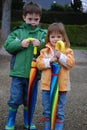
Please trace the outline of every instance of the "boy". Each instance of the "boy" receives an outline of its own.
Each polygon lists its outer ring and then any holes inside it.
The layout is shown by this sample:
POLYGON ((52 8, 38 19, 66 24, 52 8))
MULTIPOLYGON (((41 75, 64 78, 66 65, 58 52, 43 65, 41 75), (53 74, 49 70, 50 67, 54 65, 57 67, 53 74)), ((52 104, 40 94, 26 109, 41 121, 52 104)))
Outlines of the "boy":
POLYGON ((13 31, 11 33, 8 37, 4 44, 4 48, 12 55, 10 67, 11 68, 10 73, 11 78, 12 76, 12 80, 10 92, 10 98, 8 102, 9 108, 8 118, 7 122, 5 126, 5 130, 14 130, 15 126, 15 121, 16 115, 19 105, 24 105, 24 125, 26 129, 30 128, 30 130, 36 130, 36 126, 35 126, 32 121, 29 127, 28 123, 28 119, 27 102, 27 95, 29 79, 28 80, 31 66, 31 62, 33 57, 33 46, 38 46, 38 56, 40 51, 44 46, 44 41, 46 34, 46 30, 41 29, 39 25, 42 12, 40 6, 35 3, 31 2, 27 3, 26 3, 23 8, 23 17, 24 23, 13 31), (28 38, 33 38, 35 39, 31 42, 30 42, 26 40, 28 38))

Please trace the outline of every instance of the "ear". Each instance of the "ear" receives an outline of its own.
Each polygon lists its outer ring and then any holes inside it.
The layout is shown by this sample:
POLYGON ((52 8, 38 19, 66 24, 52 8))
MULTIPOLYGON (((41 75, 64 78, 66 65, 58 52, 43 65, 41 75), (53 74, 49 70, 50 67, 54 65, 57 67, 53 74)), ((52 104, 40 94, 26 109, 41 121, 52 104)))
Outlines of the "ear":
POLYGON ((22 15, 24 21, 25 21, 25 17, 26 16, 22 15))

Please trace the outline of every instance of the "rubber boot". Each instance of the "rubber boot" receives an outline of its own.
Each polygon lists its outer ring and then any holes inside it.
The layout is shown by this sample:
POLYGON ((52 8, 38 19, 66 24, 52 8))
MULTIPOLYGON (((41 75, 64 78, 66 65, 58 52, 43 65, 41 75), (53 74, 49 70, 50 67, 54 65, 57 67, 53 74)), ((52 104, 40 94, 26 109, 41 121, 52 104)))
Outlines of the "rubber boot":
POLYGON ((55 130, 63 130, 63 122, 60 122, 57 118, 55 125, 55 130))
POLYGON ((30 127, 28 124, 28 107, 24 106, 24 126, 26 129, 26 130, 30 129, 28 130, 36 130, 36 127, 33 122, 30 123, 30 127))
POLYGON ((14 130, 15 126, 13 125, 15 125, 15 121, 17 110, 19 108, 15 108, 9 107, 8 119, 5 126, 5 130, 14 130))
POLYGON ((51 130, 50 127, 50 123, 49 119, 46 118, 45 120, 45 124, 44 122, 45 126, 44 130, 51 130))

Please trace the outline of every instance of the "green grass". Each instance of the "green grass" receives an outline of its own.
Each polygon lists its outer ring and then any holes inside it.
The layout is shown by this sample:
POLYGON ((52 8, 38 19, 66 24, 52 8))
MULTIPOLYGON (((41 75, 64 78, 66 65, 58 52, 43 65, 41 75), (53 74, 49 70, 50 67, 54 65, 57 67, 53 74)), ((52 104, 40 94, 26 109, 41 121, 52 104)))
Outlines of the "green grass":
POLYGON ((72 49, 81 50, 87 50, 87 47, 81 46, 71 46, 72 49))

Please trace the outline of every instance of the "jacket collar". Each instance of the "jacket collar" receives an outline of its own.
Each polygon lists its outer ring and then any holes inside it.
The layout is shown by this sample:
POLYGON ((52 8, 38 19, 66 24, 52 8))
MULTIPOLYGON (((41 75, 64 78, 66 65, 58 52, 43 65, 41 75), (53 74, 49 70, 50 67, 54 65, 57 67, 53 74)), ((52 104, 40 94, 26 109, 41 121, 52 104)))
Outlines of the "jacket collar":
POLYGON ((52 46, 52 45, 49 41, 46 45, 46 47, 50 48, 54 50, 54 46, 52 46))
POLYGON ((28 32, 32 32, 30 33, 35 32, 36 32, 40 29, 40 25, 39 25, 34 28, 29 24, 24 23, 21 25, 30 31, 28 32))
POLYGON ((47 46, 50 50, 52 56, 54 56, 54 46, 52 46, 52 45, 49 41, 46 45, 46 48, 47 46))

